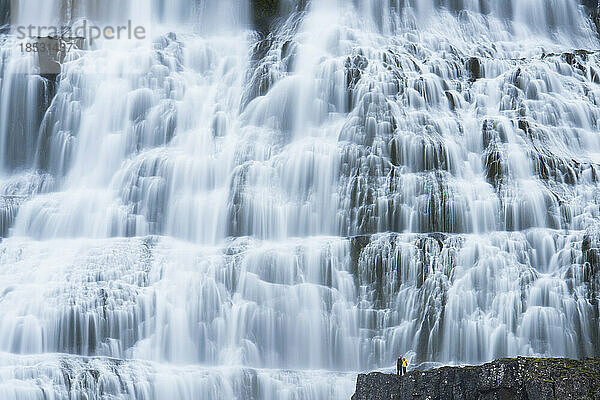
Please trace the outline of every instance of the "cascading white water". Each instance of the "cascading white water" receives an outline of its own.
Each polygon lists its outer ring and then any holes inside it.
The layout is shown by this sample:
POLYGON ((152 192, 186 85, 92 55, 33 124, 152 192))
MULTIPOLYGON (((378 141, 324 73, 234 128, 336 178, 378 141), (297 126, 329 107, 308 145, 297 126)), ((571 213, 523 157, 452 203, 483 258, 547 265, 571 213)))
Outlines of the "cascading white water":
POLYGON ((514 355, 600 356, 599 316, 600 258, 600 58, 594 25, 575 0, 448 1, 432 0, 313 0, 307 4, 281 1, 282 19, 269 33, 251 31, 251 11, 258 3, 241 0, 142 0, 114 1, 25 0, 12 2, 11 31, 0 34, 0 234, 0 399, 346 399, 350 397, 358 371, 390 368, 399 354, 408 354, 412 363, 476 363, 514 355), (99 24, 131 20, 149 31, 147 40, 103 40, 68 55, 56 82, 40 73, 36 55, 20 52, 13 28, 19 25, 80 24, 84 17, 99 24))

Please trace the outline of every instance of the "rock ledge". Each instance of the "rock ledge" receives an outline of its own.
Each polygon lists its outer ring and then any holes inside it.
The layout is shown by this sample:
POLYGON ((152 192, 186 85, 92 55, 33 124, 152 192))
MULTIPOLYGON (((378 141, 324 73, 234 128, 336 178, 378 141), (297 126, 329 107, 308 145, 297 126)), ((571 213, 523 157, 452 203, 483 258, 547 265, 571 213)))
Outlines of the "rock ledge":
POLYGON ((532 400, 555 399, 593 399, 600 400, 600 359, 588 358, 584 360, 530 358, 520 357, 515 359, 502 359, 478 366, 456 367, 444 367, 427 371, 412 371, 403 377, 380 373, 362 374, 358 376, 355 393, 351 400, 398 400, 409 399, 414 400, 423 399, 438 400, 479 399, 483 400, 502 399, 532 400))

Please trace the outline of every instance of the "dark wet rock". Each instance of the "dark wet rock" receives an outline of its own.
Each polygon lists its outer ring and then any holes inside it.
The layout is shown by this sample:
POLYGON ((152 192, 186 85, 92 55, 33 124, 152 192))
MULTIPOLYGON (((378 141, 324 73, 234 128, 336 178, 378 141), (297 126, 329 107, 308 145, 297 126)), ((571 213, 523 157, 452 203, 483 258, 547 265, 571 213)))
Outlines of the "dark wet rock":
POLYGON ((365 70, 368 65, 368 59, 361 54, 357 54, 347 58, 345 62, 346 74, 346 85, 348 89, 354 88, 360 79, 364 70, 365 70))
POLYGON ((525 132, 526 134, 530 134, 531 130, 531 127, 528 121, 524 119, 519 119, 517 125, 518 123, 518 128, 525 132))
MULTIPOLYGON (((299 8, 295 12, 291 12, 289 16, 280 24, 273 23, 265 32, 258 29, 257 40, 252 50, 251 59, 251 63, 247 79, 246 89, 243 96, 242 103, 242 108, 245 108, 253 99, 265 95, 278 80, 294 68, 295 61, 297 50, 297 43, 294 38, 301 21, 303 14, 299 8)), ((283 20, 283 18, 278 18, 278 20, 283 20)))
POLYGON ((10 1, 0 1, 0 33, 3 33, 4 31, 8 31, 9 27, 10 19, 10 1))
MULTIPOLYGON (((491 145, 501 143, 507 143, 508 141, 507 134, 504 128, 496 120, 487 119, 483 121, 482 127, 483 143, 484 148, 487 148, 491 145)), ((519 122, 519 126, 521 129, 521 122, 519 122)), ((526 124, 528 121, 522 121, 526 124)))
POLYGON ((588 170, 592 171, 591 176, 593 181, 596 181, 595 173, 597 166, 593 164, 579 162, 579 161, 558 156, 547 151, 545 152, 532 150, 530 156, 534 163, 534 168, 540 179, 547 181, 555 181, 571 185, 578 184, 584 171, 588 170))
POLYGON ((598 0, 582 0, 582 3, 585 7, 588 14, 590 18, 594 24, 598 33, 600 34, 600 11, 599 4, 598 0))
POLYGON ((12 196, 0 196, 0 237, 7 237, 9 230, 13 223, 17 213, 20 206, 24 201, 22 197, 12 196))
POLYGON ((269 36, 256 42, 256 43, 252 50, 251 61, 254 63, 262 61, 266 57, 268 53, 271 49, 275 41, 275 37, 273 35, 269 35, 269 36))
POLYGON ((279 0, 254 0, 251 5, 252 11, 252 19, 254 27, 257 31, 265 32, 269 31, 274 21, 278 16, 278 12, 279 0))
MULTIPOLYGON (((438 291, 440 285, 434 284, 425 286, 425 282, 446 275, 452 268, 447 268, 452 262, 452 258, 449 254, 444 260, 449 263, 440 262, 448 235, 441 233, 427 233, 409 237, 402 234, 368 235, 355 236, 351 238, 352 272, 357 280, 355 284, 367 293, 374 307, 378 309, 383 309, 391 307, 395 296, 399 291, 401 286, 409 281, 415 283, 418 289, 422 289, 423 297, 417 302, 420 309, 419 315, 423 316, 422 325, 433 326, 439 318, 440 307, 430 307, 432 302, 443 302, 443 290, 438 291), (398 266, 405 262, 407 256, 413 259, 419 266, 415 277, 405 277, 398 266), (439 273, 436 277, 430 276, 439 273), (411 252, 406 253, 409 248, 411 252)), ((419 341, 425 335, 423 342, 426 343, 431 330, 426 328, 420 330, 419 341)), ((448 242, 448 247, 454 247, 453 243, 448 242)))
MULTIPOLYGON (((581 248, 582 252, 582 258, 581 271, 574 270, 572 275, 575 276, 579 273, 583 272, 583 279, 587 284, 587 291, 586 296, 588 300, 593 306, 593 317, 596 321, 600 321, 600 305, 598 301, 600 297, 600 234, 597 230, 590 230, 584 235, 581 248)), ((594 344, 598 352, 600 352, 600 333, 594 329, 591 333, 590 341, 594 344)))
POLYGON ((295 11, 302 11, 307 7, 308 0, 297 0, 293 6, 279 0, 252 0, 251 5, 251 12, 253 28, 260 33, 266 35, 274 30, 280 20, 287 18, 292 13, 295 11))
POLYGON ((375 373, 359 375, 352 400, 404 400, 435 399, 439 400, 452 399, 479 399, 483 400, 502 399, 600 399, 600 359, 589 358, 584 360, 526 358, 520 357, 516 359, 503 359, 479 366, 459 367, 447 367, 426 371, 413 371, 403 377, 389 374, 375 373))
POLYGON ((273 84, 274 79, 272 71, 271 71, 273 63, 271 60, 265 60, 265 59, 274 46, 275 39, 273 35, 269 35, 269 36, 257 42, 252 51, 251 61, 253 68, 253 72, 249 76, 248 89, 245 94, 243 101, 244 107, 252 100, 257 97, 265 95, 273 84))
POLYGON ((359 261, 360 255, 364 248, 369 244, 371 239, 371 235, 360 235, 356 236, 350 237, 351 249, 352 270, 354 274, 357 269, 357 265, 359 261))
POLYGON ((483 142, 485 150, 483 157, 483 163, 486 173, 486 179, 496 190, 500 190, 508 173, 508 169, 504 158, 503 149, 503 144, 507 142, 507 136, 502 126, 495 121, 491 120, 484 120, 482 127, 483 142))
POLYGON ((600 11, 597 10, 592 13, 592 20, 594 24, 599 35, 600 37, 600 11))
POLYGON ((466 61, 466 68, 469 72, 471 76, 471 81, 474 81, 483 77, 483 68, 481 62, 478 58, 474 57, 471 58, 466 61))
POLYGON ((450 110, 455 111, 458 107, 460 103, 459 102, 459 97, 460 95, 451 91, 445 91, 445 95, 446 95, 448 101, 448 105, 450 109, 450 110))
MULTIPOLYGON (((600 232, 596 231, 590 231, 585 234, 582 241, 582 265, 584 276, 584 281, 588 283, 588 296, 592 302, 596 305, 596 313, 598 313, 598 305, 597 301, 600 290, 600 232)), ((597 341, 599 340, 597 331, 593 332, 597 341)), ((599 317, 596 314, 596 319, 599 317)))
POLYGON ((504 165, 504 161, 502 152, 496 148, 491 148, 485 156, 485 161, 484 161, 486 172, 486 178, 488 182, 494 186, 494 188, 498 189, 502 182, 503 178, 506 173, 506 169, 504 165))
POLYGON ((368 65, 368 59, 359 53, 352 56, 347 57, 345 64, 346 88, 347 91, 346 96, 347 98, 346 111, 350 111, 355 104, 356 100, 353 92, 360 80, 364 72, 368 65))
POLYGON ((594 271, 600 270, 600 235, 596 232, 592 232, 590 233, 586 233, 583 239, 582 243, 582 247, 583 259, 584 263, 589 263, 594 271))
POLYGON ((585 74, 586 72, 586 64, 588 60, 588 56, 592 53, 584 50, 576 50, 576 51, 564 53, 561 55, 561 59, 574 68, 579 70, 585 74))

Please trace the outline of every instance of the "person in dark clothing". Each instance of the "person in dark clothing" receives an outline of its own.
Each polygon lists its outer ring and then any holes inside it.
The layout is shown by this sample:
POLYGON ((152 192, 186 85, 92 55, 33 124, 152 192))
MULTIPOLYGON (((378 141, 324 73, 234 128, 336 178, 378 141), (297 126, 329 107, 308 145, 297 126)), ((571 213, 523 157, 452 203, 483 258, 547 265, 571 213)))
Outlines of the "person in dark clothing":
POLYGON ((399 375, 402 370, 402 356, 400 356, 397 360, 397 369, 396 374, 399 375))

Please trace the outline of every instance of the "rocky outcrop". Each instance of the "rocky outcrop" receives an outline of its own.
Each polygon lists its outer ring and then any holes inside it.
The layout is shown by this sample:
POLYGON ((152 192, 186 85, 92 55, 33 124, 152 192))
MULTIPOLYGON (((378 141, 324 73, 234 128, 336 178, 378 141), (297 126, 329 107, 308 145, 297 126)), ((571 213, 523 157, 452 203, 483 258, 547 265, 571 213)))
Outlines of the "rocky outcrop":
POLYGON ((251 14, 253 27, 257 32, 266 37, 270 33, 275 30, 282 20, 284 20, 295 12, 300 12, 306 9, 309 0, 251 0, 251 14))
POLYGON ((10 19, 10 1, 0 1, 0 33, 3 33, 8 30, 10 19))
POLYGON ((598 8, 598 0, 582 0, 582 4, 588 8, 590 9, 594 9, 598 8))
POLYGON ((582 3, 585 7, 591 19, 594 24, 600 37, 600 8, 597 0, 582 0, 582 3))
POLYGON ((272 27, 273 21, 280 16, 279 9, 279 0, 253 0, 251 4, 252 4, 252 16, 253 22, 255 29, 261 32, 268 32, 272 27))
POLYGON ((478 399, 482 400, 503 399, 529 400, 558 399, 600 399, 600 359, 587 359, 583 360, 524 358, 520 357, 515 359, 503 359, 479 366, 457 367, 446 367, 425 371, 413 371, 403 377, 389 374, 378 373, 362 374, 358 376, 355 393, 351 400, 372 400, 435 399, 439 400, 478 399))

